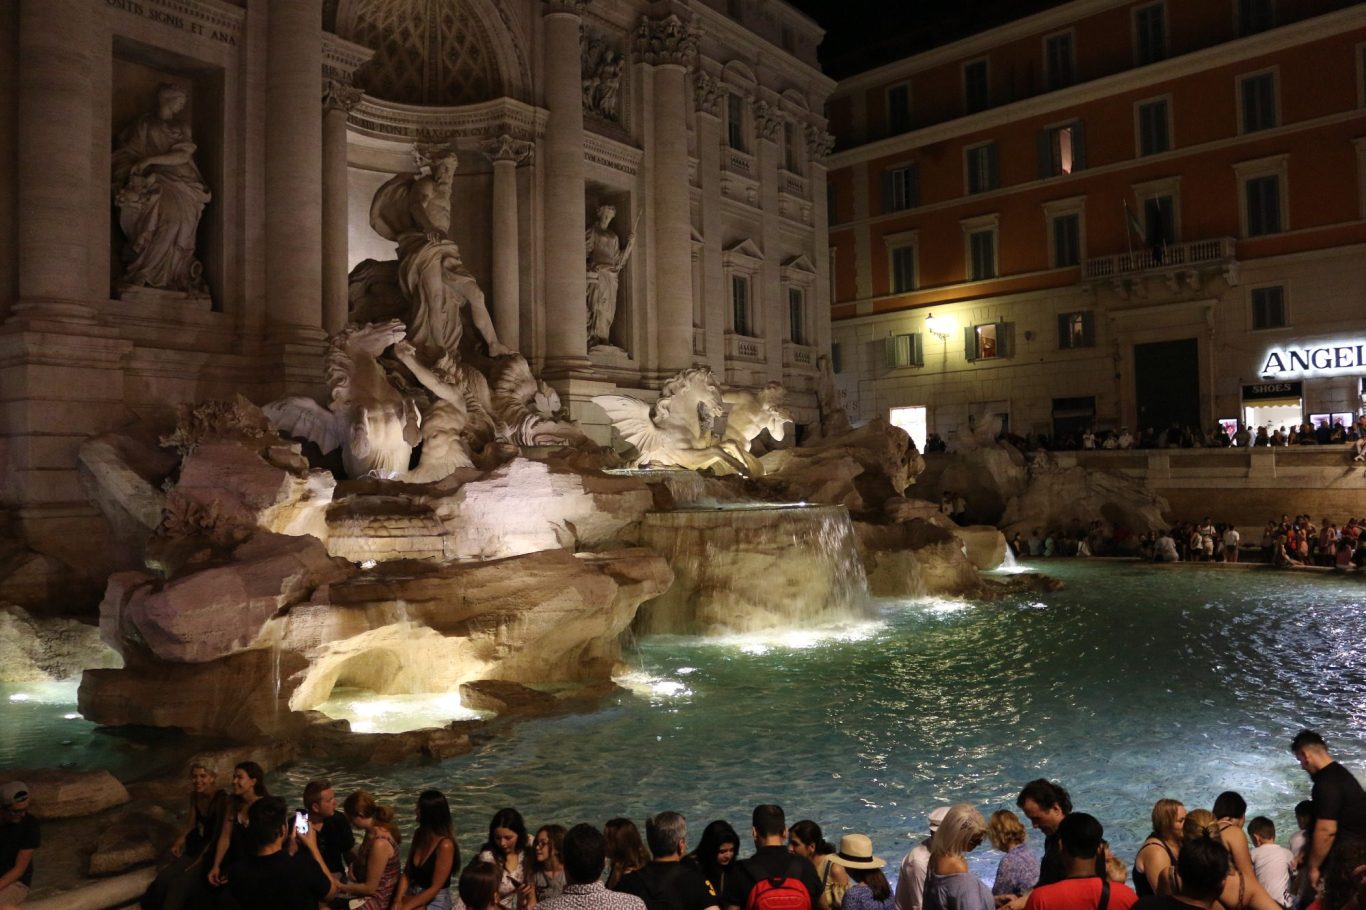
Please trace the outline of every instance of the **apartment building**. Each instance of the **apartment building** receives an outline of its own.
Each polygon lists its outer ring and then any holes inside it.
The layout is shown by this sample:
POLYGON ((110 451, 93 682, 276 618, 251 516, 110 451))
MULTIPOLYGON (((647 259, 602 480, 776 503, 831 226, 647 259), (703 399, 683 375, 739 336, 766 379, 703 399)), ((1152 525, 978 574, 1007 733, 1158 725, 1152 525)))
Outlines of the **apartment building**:
POLYGON ((1362 410, 1366 356, 1366 5, 1333 0, 1074 0, 843 80, 829 102, 830 127, 838 140, 828 176, 833 360, 845 407, 862 419, 888 415, 922 441, 926 431, 952 435, 986 415, 998 415, 1011 432, 1056 435, 1098 428, 1349 420, 1362 410))

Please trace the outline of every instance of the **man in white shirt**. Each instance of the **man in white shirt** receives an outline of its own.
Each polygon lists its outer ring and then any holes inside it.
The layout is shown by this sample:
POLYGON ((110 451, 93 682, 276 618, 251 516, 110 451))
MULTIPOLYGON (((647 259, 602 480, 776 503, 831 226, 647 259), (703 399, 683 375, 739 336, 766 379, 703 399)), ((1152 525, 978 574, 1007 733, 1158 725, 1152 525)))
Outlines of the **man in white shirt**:
POLYGON ((1248 831, 1254 845, 1250 853, 1256 877, 1271 897, 1284 907, 1290 906, 1293 896, 1290 892, 1293 855, 1290 850, 1275 843, 1275 824, 1267 817, 1257 816, 1248 823, 1248 831))
POLYGON ((940 806, 929 813, 929 835, 909 851, 902 860, 895 892, 895 899, 897 910, 921 910, 932 842, 935 834, 950 808, 946 806, 940 806))
POLYGON ((1236 527, 1230 524, 1223 533, 1222 539, 1225 562, 1236 563, 1239 561, 1239 553, 1240 535, 1236 527))

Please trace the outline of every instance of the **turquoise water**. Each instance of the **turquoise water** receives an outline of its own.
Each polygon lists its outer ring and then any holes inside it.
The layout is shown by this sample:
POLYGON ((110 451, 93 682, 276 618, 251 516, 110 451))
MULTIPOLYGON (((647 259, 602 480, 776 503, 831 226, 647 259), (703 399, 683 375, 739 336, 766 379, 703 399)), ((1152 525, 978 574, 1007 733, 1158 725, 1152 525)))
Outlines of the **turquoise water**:
MULTIPOLYGON (((708 820, 723 816, 744 833, 755 802, 779 802, 791 819, 815 818, 833 841, 841 831, 869 832, 879 854, 895 862, 924 827, 925 812, 940 802, 968 801, 986 813, 1010 806, 1022 782, 1041 775, 1057 779, 1071 790, 1076 808, 1099 816, 1117 853, 1128 860, 1147 831, 1150 805, 1161 796, 1208 808, 1221 789, 1238 789, 1254 814, 1271 815, 1283 843, 1292 829, 1291 808, 1310 788, 1285 746, 1303 725, 1322 731, 1336 756, 1354 770, 1366 771, 1366 585, 1361 578, 1069 561, 1041 566, 1067 583, 1065 590, 984 604, 942 600, 881 601, 875 622, 826 634, 744 639, 653 638, 638 643, 631 654, 630 692, 591 714, 522 723, 496 742, 440 765, 370 770, 306 764, 275 778, 272 789, 292 793, 313 775, 328 776, 340 790, 365 785, 408 815, 417 790, 436 785, 450 797, 464 847, 478 846, 491 812, 507 804, 521 808, 530 826, 644 816, 668 807, 682 810, 697 835, 708 820)), ((96 738, 77 721, 62 721, 72 741, 60 754, 88 757, 83 741, 96 738)), ((989 876, 997 858, 983 849, 971 858, 976 870, 989 876)), ((0 763, 12 764, 12 747, 0 744, 0 763)), ((13 705, 0 709, 7 730, 13 705)))

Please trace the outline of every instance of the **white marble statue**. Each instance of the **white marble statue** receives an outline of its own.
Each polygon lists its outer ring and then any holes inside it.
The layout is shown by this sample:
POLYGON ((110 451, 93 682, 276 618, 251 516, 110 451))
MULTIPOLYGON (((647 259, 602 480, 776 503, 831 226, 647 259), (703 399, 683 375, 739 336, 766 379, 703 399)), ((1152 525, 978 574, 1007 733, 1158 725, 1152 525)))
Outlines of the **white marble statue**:
POLYGON ((497 358, 490 370, 492 400, 494 409, 510 440, 519 445, 540 446, 590 445, 586 436, 563 413, 558 393, 546 383, 535 378, 525 358, 518 354, 497 358))
MULTIPOLYGON (((635 243, 635 224, 623 248, 619 235, 612 226, 617 211, 613 205, 600 205, 596 212, 596 221, 586 230, 585 241, 587 265, 587 327, 589 348, 600 346, 611 346, 611 331, 617 308, 621 271, 629 259, 635 243)), ((638 225, 639 212, 635 220, 638 225)))
POLYGON ((119 134, 112 158, 112 173, 119 226, 126 238, 124 272, 116 284, 119 289, 142 287, 182 293, 191 297, 205 297, 209 294, 195 250, 198 225, 211 194, 193 159, 196 148, 188 122, 180 118, 188 99, 185 88, 167 82, 158 87, 156 109, 142 116, 119 134))
POLYGON ((713 429, 724 411, 721 389, 708 367, 697 367, 683 371, 667 382, 653 406, 626 396, 611 395, 595 396, 592 400, 604 410, 624 440, 638 451, 630 462, 632 466, 678 467, 695 470, 722 465, 746 475, 750 470, 734 443, 719 439, 713 429))
POLYGON ((340 447, 347 477, 373 476, 388 480, 403 477, 408 471, 413 449, 419 441, 421 418, 414 401, 396 389, 378 358, 386 348, 403 340, 406 328, 397 319, 386 323, 348 326, 330 338, 325 368, 332 401, 326 409, 307 396, 293 396, 270 403, 261 410, 285 433, 314 441, 325 455, 340 447))
POLYGON ((763 464, 751 453, 751 444, 766 429, 775 442, 784 441, 787 426, 792 420, 791 412, 783 406, 787 391, 781 383, 771 382, 757 392, 745 389, 729 389, 723 392, 723 402, 728 408, 724 439, 734 445, 747 465, 751 475, 764 474, 763 464))
POLYGON ((427 362, 434 362, 444 353, 457 354, 462 335, 461 308, 468 306, 471 320, 486 343, 491 357, 510 352, 498 339, 481 290, 472 274, 464 267, 457 244, 450 240, 452 182, 458 163, 454 152, 442 151, 430 161, 430 174, 401 174, 386 182, 377 192, 371 204, 370 223, 378 234, 397 243, 399 282, 402 293, 410 303, 409 338, 427 362))

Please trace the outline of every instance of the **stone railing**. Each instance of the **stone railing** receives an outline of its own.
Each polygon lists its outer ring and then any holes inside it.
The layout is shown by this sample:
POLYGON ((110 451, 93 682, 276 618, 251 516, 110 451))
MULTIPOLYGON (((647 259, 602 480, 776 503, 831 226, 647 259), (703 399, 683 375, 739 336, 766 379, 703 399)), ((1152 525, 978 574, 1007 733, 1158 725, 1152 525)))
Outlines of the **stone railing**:
POLYGON ((761 362, 766 359, 766 345, 764 339, 728 332, 725 336, 725 359, 730 360, 739 360, 761 362))
POLYGON ((809 192, 809 184, 807 179, 793 172, 785 170, 779 170, 779 191, 802 199, 808 198, 809 192))
POLYGON ((817 353, 816 348, 789 341, 783 341, 783 365, 785 369, 790 369, 808 371, 814 371, 817 353))
POLYGON ((755 161, 753 156, 740 150, 728 147, 724 151, 723 166, 726 170, 756 180, 756 172, 755 161))
POLYGON ((1165 247, 1160 262, 1153 254, 1153 250, 1146 248, 1127 253, 1088 259, 1085 263, 1082 277, 1086 280, 1105 280, 1148 272, 1187 268, 1194 266, 1221 266, 1231 264, 1235 259, 1236 243, 1235 238, 1225 237, 1176 244, 1165 247))

